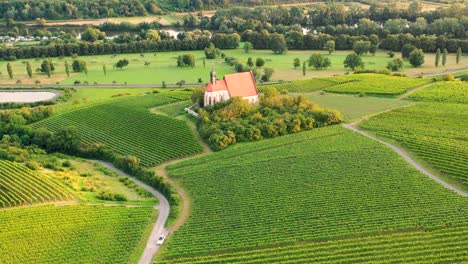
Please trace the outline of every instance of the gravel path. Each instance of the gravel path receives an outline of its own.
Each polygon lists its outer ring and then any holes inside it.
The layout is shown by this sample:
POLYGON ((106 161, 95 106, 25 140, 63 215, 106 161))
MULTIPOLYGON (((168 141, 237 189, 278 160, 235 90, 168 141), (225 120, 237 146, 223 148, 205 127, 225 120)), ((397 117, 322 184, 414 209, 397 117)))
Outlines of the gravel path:
POLYGON ((154 195, 160 200, 160 204, 154 207, 159 210, 159 214, 150 236, 148 239, 146 247, 140 259, 139 264, 148 264, 152 263, 153 257, 159 249, 161 247, 156 245, 157 239, 162 235, 167 235, 167 229, 165 228, 165 224, 168 218, 170 208, 168 200, 160 193, 150 186, 138 180, 124 172, 114 167, 111 163, 97 160, 92 160, 92 162, 99 163, 114 172, 122 176, 130 179, 137 184, 154 195))
POLYGON ((447 183, 436 176, 427 170, 415 161, 410 157, 408 155, 405 151, 387 142, 381 140, 363 131, 358 129, 350 124, 343 124, 344 127, 362 135, 366 137, 376 141, 390 148, 402 157, 411 165, 419 171, 421 172, 446 188, 451 190, 464 197, 468 197, 468 193, 465 192, 447 183))

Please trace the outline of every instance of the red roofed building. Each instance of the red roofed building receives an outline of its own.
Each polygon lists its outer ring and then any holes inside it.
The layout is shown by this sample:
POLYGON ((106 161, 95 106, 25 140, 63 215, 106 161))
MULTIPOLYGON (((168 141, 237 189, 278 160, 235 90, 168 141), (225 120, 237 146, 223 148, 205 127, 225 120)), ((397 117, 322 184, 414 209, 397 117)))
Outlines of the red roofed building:
POLYGON ((213 68, 210 74, 210 81, 207 85, 205 89, 204 101, 204 105, 212 105, 219 102, 226 101, 233 97, 241 97, 244 99, 249 101, 249 103, 254 103, 258 102, 258 93, 255 79, 252 72, 244 72, 240 73, 228 74, 224 76, 223 80, 216 80, 216 73, 213 68))

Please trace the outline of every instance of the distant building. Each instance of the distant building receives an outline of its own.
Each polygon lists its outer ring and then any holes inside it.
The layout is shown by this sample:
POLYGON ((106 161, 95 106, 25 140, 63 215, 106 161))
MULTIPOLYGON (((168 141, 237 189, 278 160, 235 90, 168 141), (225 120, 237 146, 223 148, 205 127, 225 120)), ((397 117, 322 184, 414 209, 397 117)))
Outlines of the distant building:
POLYGON ((204 101, 204 105, 213 105, 216 103, 226 101, 233 97, 240 97, 244 99, 253 104, 258 102, 258 93, 255 79, 252 72, 244 72, 240 73, 228 74, 224 76, 223 80, 216 80, 216 73, 213 67, 210 73, 210 81, 207 85, 205 89, 204 101))

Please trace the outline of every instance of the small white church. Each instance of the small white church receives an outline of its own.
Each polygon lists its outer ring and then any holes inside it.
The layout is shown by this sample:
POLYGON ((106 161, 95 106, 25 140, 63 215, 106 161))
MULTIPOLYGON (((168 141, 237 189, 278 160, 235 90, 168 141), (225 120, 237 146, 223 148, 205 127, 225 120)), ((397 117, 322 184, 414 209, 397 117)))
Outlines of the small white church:
POLYGON ((249 101, 249 103, 253 104, 258 102, 258 93, 255 79, 252 72, 245 72, 230 74, 224 76, 223 80, 216 80, 216 73, 213 67, 210 73, 210 81, 205 88, 204 101, 204 106, 213 105, 216 103, 226 101, 233 97, 237 97, 237 96, 249 101))

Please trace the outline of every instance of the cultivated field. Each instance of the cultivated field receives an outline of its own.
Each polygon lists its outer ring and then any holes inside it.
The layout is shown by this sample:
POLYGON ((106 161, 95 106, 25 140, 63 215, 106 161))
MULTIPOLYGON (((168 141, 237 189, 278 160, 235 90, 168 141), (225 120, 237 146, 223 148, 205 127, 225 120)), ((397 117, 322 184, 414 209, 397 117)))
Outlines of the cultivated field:
POLYGON ((424 89, 420 90, 409 96, 409 98, 416 100, 425 101, 445 102, 454 103, 468 103, 468 83, 459 81, 453 81, 451 82, 438 82, 424 89))
MULTIPOLYGON (((216 252, 244 251, 236 254, 247 257, 257 248, 265 248, 264 254, 248 263, 269 263, 287 246, 298 249, 282 260, 286 262, 306 257, 301 251, 320 246, 320 256, 330 256, 335 254, 336 247, 345 247, 341 239, 348 238, 351 245, 362 243, 363 239, 377 243, 369 257, 378 257, 398 249, 403 253, 410 253, 404 243, 387 244, 385 236, 391 233, 404 239, 418 238, 417 231, 440 232, 443 236, 449 236, 450 230, 444 231, 447 226, 460 226, 466 234, 466 200, 449 191, 415 170, 398 157, 395 153, 378 143, 365 138, 338 126, 334 126, 249 144, 239 144, 226 150, 210 155, 185 161, 168 167, 170 175, 187 187, 192 201, 190 219, 170 239, 161 259, 168 263, 178 263, 181 258, 186 262, 194 263, 199 259, 217 258, 216 252), (337 246, 321 247, 320 242, 337 246), (279 250, 267 250, 276 246, 279 250)), ((434 239, 435 246, 428 251, 423 245, 413 244, 412 254, 423 255, 427 253, 436 254, 437 247, 446 251, 443 256, 449 258, 466 257, 458 248, 445 246, 445 239, 434 239)), ((333 261, 346 261, 351 256, 337 254, 333 261)), ((387 261, 396 260, 405 255, 392 254, 386 257, 387 261)), ((231 262, 227 257, 223 262, 231 262)))
POLYGON ((361 125, 362 128, 370 130, 374 132, 379 136, 392 139, 397 141, 413 152, 421 159, 447 177, 452 182, 459 183, 465 190, 468 186, 468 165, 466 161, 468 160, 468 104, 432 103, 418 103, 418 105, 399 109, 373 117, 361 125))
POLYGON ((142 238, 144 231, 155 218, 155 213, 152 207, 142 207, 128 208, 121 206, 105 206, 71 205, 69 206, 42 206, 27 208, 20 208, 8 210, 0 210, 0 250, 1 262, 6 264, 15 263, 128 263, 131 258, 135 258, 136 248, 142 238))
POLYGON ((0 160, 0 208, 11 207, 25 205, 30 205, 40 203, 60 201, 73 200, 72 196, 65 188, 46 176, 31 170, 19 163, 4 160, 0 160))
POLYGON ((185 122, 165 116, 150 113, 149 108, 188 99, 191 93, 183 92, 168 92, 164 93, 125 98, 124 99, 82 108, 54 116, 43 121, 33 124, 33 128, 45 127, 51 130, 57 130, 69 126, 76 126, 79 132, 84 146, 89 146, 96 143, 105 145, 117 153, 123 155, 131 155, 140 158, 142 164, 146 166, 157 164, 169 159, 189 155, 201 151, 201 147, 191 133, 185 122))
POLYGON ((327 80, 337 83, 337 84, 324 89, 326 92, 343 93, 352 93, 350 94, 362 93, 376 95, 396 95, 404 93, 410 89, 430 82, 428 79, 412 78, 392 76, 380 74, 354 74, 352 75, 340 76, 327 78, 327 80))

